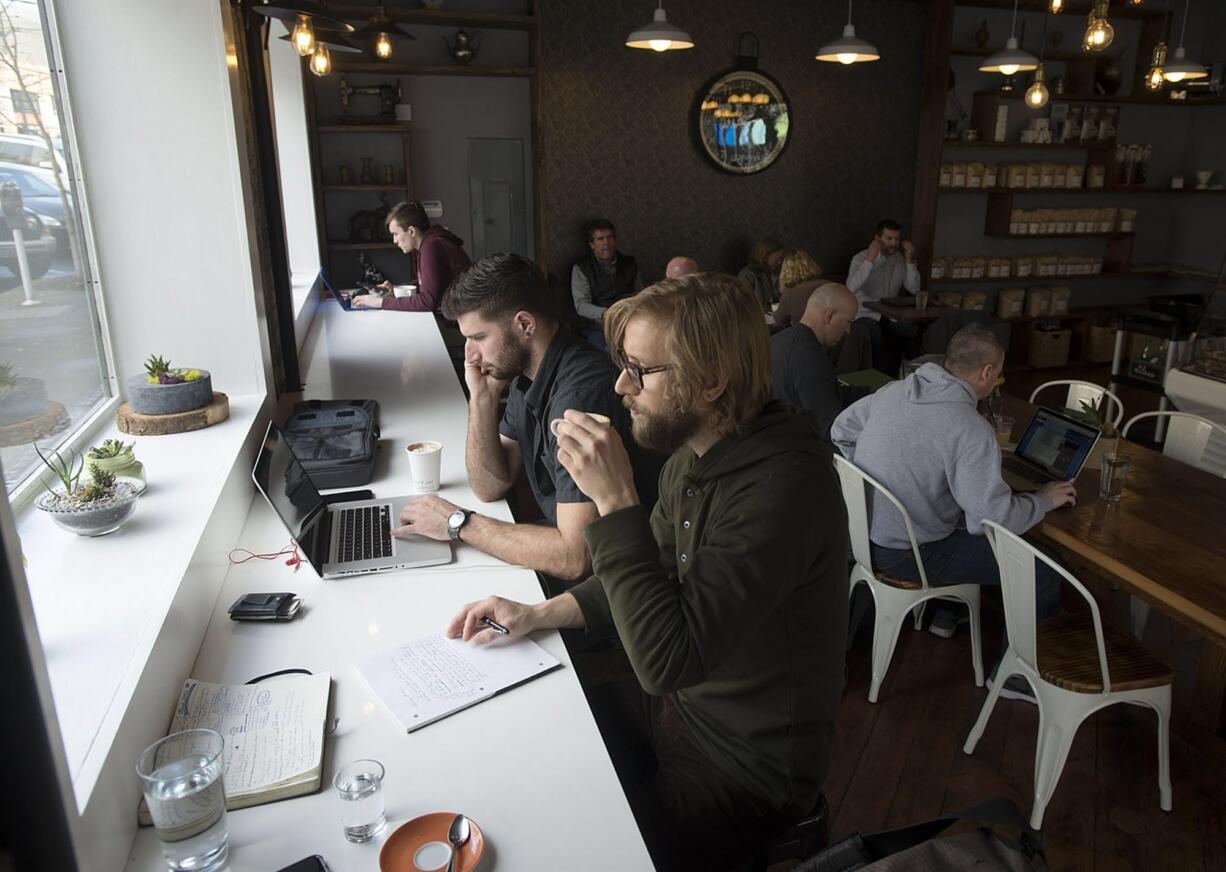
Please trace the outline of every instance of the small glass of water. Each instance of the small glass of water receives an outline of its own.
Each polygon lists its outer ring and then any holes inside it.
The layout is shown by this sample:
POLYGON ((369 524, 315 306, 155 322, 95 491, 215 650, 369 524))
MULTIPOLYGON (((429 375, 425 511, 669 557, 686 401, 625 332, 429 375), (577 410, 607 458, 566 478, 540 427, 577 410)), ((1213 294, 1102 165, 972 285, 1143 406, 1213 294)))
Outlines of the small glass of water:
POLYGON ((1009 445, 1011 439, 1015 421, 1014 417, 1003 415, 998 415, 994 420, 995 430, 996 436, 999 446, 1003 448, 1009 445))
POLYGON ((198 729, 174 733, 148 747, 138 758, 136 769, 141 780, 145 801, 155 826, 168 867, 173 872, 211 872, 225 866, 228 856, 228 835, 224 799, 224 739, 213 730, 198 729))
POLYGON ((915 307, 917 312, 922 313, 926 311, 929 299, 929 291, 921 291, 915 292, 915 307))
POLYGON ((385 827, 386 821, 382 783, 385 773, 384 766, 375 760, 365 759, 348 764, 335 774, 333 783, 338 795, 341 807, 341 818, 344 836, 348 841, 356 843, 366 842, 378 835, 385 827))
POLYGON ((1100 498, 1110 503, 1116 503, 1120 501, 1130 462, 1129 458, 1120 454, 1107 454, 1102 457, 1100 473, 1100 498))

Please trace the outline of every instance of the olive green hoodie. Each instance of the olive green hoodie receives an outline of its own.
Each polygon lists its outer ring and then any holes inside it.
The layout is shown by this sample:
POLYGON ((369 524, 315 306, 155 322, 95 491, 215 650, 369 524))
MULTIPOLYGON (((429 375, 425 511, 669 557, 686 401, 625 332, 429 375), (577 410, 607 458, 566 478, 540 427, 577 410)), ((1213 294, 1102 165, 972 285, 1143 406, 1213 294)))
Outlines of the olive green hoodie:
POLYGON ((832 465, 831 450, 815 420, 772 401, 742 434, 725 437, 700 458, 686 446, 670 457, 661 475, 659 500, 650 518, 640 506, 599 518, 584 530, 593 561, 593 576, 571 590, 581 608, 589 635, 618 634, 643 689, 651 695, 672 695, 696 739, 718 768, 761 798, 774 810, 797 815, 812 811, 827 771, 837 707, 843 684, 847 602, 847 517, 832 465))

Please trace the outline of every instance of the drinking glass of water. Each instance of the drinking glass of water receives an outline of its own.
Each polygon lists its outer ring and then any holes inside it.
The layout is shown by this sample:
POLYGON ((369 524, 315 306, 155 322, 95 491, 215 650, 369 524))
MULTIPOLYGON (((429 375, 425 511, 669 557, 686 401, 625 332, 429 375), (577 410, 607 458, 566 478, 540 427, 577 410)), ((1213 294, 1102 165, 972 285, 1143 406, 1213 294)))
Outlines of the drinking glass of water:
POLYGON ((1102 457, 1100 473, 1100 498, 1110 503, 1116 503, 1120 501, 1130 462, 1128 457, 1118 454, 1107 454, 1102 457))
POLYGON ((348 841, 358 843, 366 842, 378 835, 385 827, 386 821, 382 783, 386 769, 376 760, 364 759, 348 764, 335 774, 333 784, 337 792, 341 808, 341 818, 344 836, 348 841))
POLYGON ((168 868, 174 872, 214 872, 225 865, 228 857, 228 837, 224 798, 224 739, 213 730, 197 729, 174 733, 148 747, 138 758, 136 769, 141 780, 145 801, 153 821, 168 868))

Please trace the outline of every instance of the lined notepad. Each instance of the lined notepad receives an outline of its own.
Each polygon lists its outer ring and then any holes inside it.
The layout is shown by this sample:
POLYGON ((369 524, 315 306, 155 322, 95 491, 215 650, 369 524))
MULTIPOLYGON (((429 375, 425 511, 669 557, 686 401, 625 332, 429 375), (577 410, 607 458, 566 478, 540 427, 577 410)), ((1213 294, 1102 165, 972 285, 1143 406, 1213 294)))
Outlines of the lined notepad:
POLYGON ((358 662, 358 672, 406 732, 414 731, 559 667, 561 663, 536 644, 525 638, 499 640, 485 646, 433 635, 400 645, 358 662))

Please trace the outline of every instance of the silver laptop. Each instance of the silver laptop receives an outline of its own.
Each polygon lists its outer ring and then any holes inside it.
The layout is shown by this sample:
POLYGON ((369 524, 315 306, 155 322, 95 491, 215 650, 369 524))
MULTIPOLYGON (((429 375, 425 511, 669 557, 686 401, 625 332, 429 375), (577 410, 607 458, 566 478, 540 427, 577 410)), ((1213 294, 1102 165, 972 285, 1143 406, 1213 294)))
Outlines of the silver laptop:
POLYGON ((1100 429, 1052 409, 1041 408, 1036 411, 1013 453, 1002 458, 1002 475, 1006 483, 1015 491, 1030 492, 1051 481, 1074 481, 1102 433, 1100 429))
POLYGON ((322 578, 335 578, 388 570, 444 564, 452 560, 451 544, 423 537, 393 538, 389 533, 399 522, 400 510, 413 498, 409 496, 327 504, 275 424, 270 423, 252 473, 254 482, 296 541, 304 555, 322 578))

